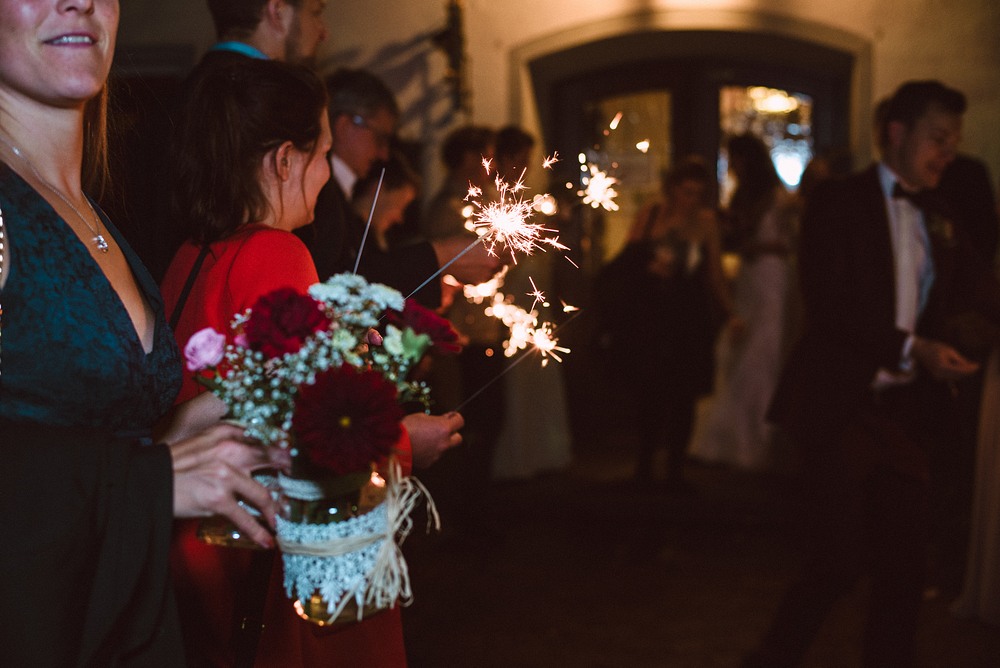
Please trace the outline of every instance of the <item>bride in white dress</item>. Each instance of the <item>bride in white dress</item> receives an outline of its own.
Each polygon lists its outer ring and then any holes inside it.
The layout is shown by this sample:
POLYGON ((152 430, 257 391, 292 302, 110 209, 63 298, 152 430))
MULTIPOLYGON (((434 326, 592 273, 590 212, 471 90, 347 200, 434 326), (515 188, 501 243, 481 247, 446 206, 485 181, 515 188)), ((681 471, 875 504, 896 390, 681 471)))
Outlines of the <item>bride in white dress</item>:
POLYGON ((715 393, 700 406, 690 450, 691 457, 705 462, 725 464, 752 470, 765 469, 769 464, 772 428, 765 417, 779 374, 787 341, 794 280, 792 254, 797 209, 794 200, 781 185, 766 148, 756 136, 744 135, 729 140, 729 165, 739 183, 730 204, 730 212, 742 237, 740 245, 740 266, 734 288, 736 325, 724 329, 717 344, 715 393))

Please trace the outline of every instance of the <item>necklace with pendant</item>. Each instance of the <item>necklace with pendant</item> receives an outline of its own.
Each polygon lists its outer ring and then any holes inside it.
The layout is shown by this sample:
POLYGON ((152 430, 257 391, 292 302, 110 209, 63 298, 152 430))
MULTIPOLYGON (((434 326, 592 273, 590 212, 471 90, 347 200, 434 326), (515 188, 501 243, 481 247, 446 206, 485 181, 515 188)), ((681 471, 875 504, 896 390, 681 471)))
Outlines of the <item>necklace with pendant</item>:
POLYGON ((98 250, 105 254, 109 252, 109 245, 101 232, 100 225, 100 220, 88 198, 84 196, 95 224, 94 226, 87 220, 76 206, 58 189, 47 181, 36 169, 33 164, 18 147, 14 145, 5 137, 0 134, 0 139, 13 153, 17 157, 24 162, 36 178, 71 209, 94 236, 91 238, 98 250))

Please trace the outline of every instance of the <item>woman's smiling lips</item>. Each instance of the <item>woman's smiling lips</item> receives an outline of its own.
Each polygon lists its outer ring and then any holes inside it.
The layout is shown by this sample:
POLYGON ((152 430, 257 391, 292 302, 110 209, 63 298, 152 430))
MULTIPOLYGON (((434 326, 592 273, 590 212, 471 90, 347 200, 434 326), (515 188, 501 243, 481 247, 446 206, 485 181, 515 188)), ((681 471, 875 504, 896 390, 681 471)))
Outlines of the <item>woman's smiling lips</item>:
POLYGON ((59 46, 75 46, 80 45, 87 46, 96 44, 97 40, 91 35, 83 33, 72 33, 63 35, 44 41, 45 44, 59 46))

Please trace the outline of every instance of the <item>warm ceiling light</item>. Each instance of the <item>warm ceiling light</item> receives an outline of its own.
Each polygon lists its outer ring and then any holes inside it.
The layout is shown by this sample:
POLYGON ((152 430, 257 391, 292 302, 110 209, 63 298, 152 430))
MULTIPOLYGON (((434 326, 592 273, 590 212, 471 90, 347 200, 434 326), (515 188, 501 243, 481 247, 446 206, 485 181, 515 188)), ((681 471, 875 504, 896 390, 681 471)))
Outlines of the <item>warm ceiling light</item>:
POLYGON ((781 90, 762 87, 752 87, 748 89, 748 94, 752 101, 753 106, 758 112, 783 114, 788 113, 798 108, 799 104, 798 100, 794 97, 781 90))

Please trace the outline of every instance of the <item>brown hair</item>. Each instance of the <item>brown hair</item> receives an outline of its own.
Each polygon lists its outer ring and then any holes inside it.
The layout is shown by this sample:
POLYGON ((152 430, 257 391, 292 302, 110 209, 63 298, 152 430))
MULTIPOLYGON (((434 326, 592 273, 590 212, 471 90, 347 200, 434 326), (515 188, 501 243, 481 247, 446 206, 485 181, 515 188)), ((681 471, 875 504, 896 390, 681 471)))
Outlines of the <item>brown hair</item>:
POLYGON ((739 162, 742 166, 737 175, 737 185, 729 204, 729 208, 736 221, 737 225, 744 233, 752 234, 774 200, 776 190, 781 184, 768 148, 761 138, 749 133, 730 137, 727 142, 727 151, 730 163, 739 162))
POLYGON ((87 102, 84 109, 84 142, 82 174, 83 189, 96 198, 101 198, 110 187, 110 175, 108 157, 108 86, 106 82, 98 94, 87 102))
MULTIPOLYGON (((213 21, 218 39, 243 39, 251 35, 261 22, 263 10, 268 0, 208 0, 208 5, 213 21)), ((290 5, 296 8, 300 6, 302 0, 285 0, 290 5)))
POLYGON ((951 114, 960 115, 966 111, 967 102, 964 94, 935 80, 907 81, 900 85, 892 96, 879 102, 874 112, 877 138, 880 149, 884 150, 888 145, 888 125, 892 122, 902 122, 907 129, 912 129, 913 125, 931 108, 937 108, 951 114))
POLYGON ((270 151, 289 141, 300 151, 314 151, 322 130, 321 120, 326 106, 325 90, 318 77, 306 68, 281 62, 246 58, 212 68, 194 83, 181 116, 172 155, 173 169, 172 205, 177 219, 187 225, 188 237, 200 243, 208 243, 228 236, 244 224, 261 219, 266 215, 268 203, 259 181, 260 160, 270 151))

